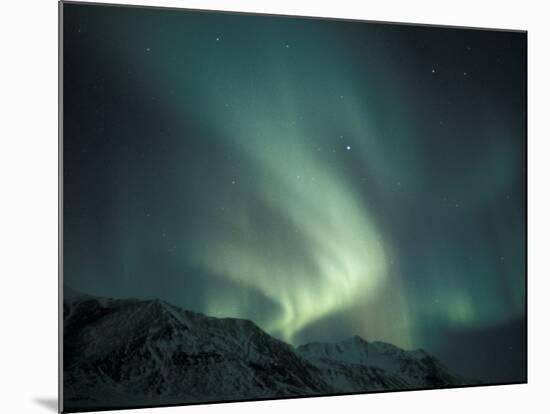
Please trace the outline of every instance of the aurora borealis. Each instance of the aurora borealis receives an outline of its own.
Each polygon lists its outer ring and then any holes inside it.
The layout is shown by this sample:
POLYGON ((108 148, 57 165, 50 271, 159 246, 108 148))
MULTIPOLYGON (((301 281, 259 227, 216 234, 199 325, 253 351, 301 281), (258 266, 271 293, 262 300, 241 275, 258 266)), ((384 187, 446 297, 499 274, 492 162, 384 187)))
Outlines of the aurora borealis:
POLYGON ((526 35, 518 32, 472 30, 236 14, 64 4, 64 277, 66 284, 91 294, 113 297, 161 298, 184 308, 215 316, 251 319, 270 334, 295 345, 309 341, 337 340, 356 334, 370 340, 383 340, 407 349, 423 347, 465 374, 493 382, 521 381, 525 376, 525 249, 526 35))

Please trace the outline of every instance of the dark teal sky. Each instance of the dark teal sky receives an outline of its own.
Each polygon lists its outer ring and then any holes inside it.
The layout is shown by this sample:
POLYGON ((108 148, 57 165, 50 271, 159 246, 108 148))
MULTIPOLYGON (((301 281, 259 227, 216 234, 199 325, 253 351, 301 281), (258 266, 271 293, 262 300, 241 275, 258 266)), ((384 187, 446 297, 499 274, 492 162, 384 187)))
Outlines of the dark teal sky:
POLYGON ((250 318, 270 333, 294 345, 313 340, 338 340, 357 333, 369 340, 384 340, 405 348, 425 348, 465 374, 492 381, 521 381, 525 375, 525 125, 526 37, 523 33, 408 26, 267 16, 65 4, 64 9, 64 277, 67 284, 88 293, 114 297, 156 297, 207 315, 250 318))

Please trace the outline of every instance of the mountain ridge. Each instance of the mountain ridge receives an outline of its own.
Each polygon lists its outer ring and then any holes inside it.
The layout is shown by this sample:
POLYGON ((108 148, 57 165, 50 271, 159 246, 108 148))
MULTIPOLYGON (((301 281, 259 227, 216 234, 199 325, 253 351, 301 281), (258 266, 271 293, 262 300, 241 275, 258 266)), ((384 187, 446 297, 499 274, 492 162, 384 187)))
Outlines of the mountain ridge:
POLYGON ((314 342, 295 347, 271 336, 250 320, 234 318, 217 318, 179 308, 163 300, 117 299, 101 298, 70 291, 64 299, 64 404, 67 411, 87 408, 143 406, 269 398, 453 386, 463 384, 464 380, 451 372, 434 357, 421 350, 405 351, 384 342, 368 342, 356 335, 337 343, 314 342))

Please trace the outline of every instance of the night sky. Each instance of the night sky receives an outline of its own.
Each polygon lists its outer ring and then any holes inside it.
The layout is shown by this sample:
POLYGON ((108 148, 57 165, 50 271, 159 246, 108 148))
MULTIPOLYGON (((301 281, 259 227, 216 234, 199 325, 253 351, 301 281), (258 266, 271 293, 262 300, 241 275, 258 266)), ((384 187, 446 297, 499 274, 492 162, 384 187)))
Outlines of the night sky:
POLYGON ((526 33, 411 26, 253 15, 64 4, 64 280, 68 286, 90 294, 112 297, 161 298, 183 308, 215 316, 249 318, 274 336, 296 345, 310 341, 339 341, 357 333, 368 340, 383 340, 407 349, 422 347, 462 374, 494 383, 525 380, 526 116, 526 33))

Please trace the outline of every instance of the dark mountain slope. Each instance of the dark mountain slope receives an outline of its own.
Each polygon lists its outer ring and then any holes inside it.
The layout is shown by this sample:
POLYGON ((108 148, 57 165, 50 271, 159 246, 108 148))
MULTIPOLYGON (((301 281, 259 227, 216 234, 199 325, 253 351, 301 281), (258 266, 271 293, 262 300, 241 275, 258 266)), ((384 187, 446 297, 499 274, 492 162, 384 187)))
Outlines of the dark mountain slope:
POLYGON ((209 401, 255 399, 339 393, 461 385, 462 380, 453 375, 434 358, 422 351, 404 351, 392 345, 378 342, 368 343, 358 337, 336 344, 312 343, 295 348, 268 335, 251 321, 231 318, 214 318, 181 309, 159 300, 108 299, 82 295, 66 289, 64 307, 64 409, 68 411, 89 408, 176 404, 209 401))

